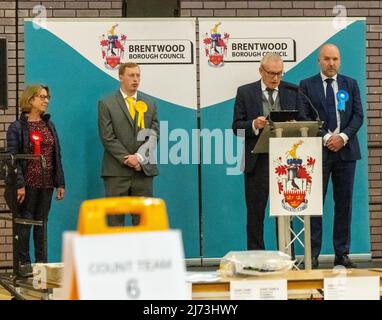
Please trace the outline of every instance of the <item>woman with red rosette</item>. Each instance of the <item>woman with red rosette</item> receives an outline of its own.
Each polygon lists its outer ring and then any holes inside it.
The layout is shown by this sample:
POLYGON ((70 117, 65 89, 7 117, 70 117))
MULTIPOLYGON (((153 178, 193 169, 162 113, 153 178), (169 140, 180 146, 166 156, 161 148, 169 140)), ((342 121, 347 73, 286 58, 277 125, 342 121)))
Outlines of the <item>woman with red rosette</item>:
MULTIPOLYGON (((50 100, 49 88, 40 84, 27 86, 20 99, 20 108, 22 112, 19 119, 13 122, 9 127, 7 133, 7 151, 12 154, 29 154, 40 155, 44 158, 46 166, 43 172, 40 160, 19 160, 17 164, 17 181, 7 180, 5 196, 8 205, 13 212, 17 212, 19 218, 37 220, 47 220, 54 188, 57 192, 56 199, 61 201, 64 197, 65 184, 61 158, 60 145, 55 127, 46 111, 50 100), (12 198, 17 194, 17 199, 12 198), (17 188, 17 193, 13 189, 17 188), (14 208, 16 203, 18 207, 14 208)), ((25 225, 19 224, 16 231, 18 235, 19 275, 24 276, 29 276, 33 274, 29 250, 29 245, 31 229, 31 225, 25 225)), ((46 263, 47 259, 44 249, 44 227, 34 225, 33 235, 36 263, 46 263)))

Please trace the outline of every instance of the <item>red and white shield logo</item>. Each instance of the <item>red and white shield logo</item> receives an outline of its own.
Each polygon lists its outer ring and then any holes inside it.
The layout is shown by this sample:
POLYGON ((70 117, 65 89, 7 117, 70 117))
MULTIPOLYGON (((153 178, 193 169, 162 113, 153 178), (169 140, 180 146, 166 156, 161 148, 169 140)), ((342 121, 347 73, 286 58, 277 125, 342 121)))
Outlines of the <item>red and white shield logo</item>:
POLYGON ((209 58, 210 62, 214 65, 216 66, 220 65, 223 61, 223 55, 210 55, 209 58))
POLYGON ((284 196, 285 202, 287 202, 291 207, 295 209, 300 206, 300 204, 304 202, 306 193, 305 191, 286 191, 285 193, 284 191, 284 196))
POLYGON ((117 67, 120 63, 120 57, 116 56, 109 56, 107 57, 106 58, 106 64, 110 66, 113 69, 117 67))

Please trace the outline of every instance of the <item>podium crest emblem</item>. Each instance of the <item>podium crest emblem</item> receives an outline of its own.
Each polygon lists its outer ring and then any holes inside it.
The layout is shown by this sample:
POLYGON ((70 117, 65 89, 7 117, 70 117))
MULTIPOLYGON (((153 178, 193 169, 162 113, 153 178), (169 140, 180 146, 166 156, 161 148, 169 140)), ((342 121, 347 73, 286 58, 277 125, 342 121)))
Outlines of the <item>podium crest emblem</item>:
POLYGON ((315 165, 315 158, 307 155, 306 159, 301 159, 297 154, 298 148, 304 143, 301 139, 291 146, 289 150, 275 160, 273 162, 274 175, 275 173, 277 175, 278 193, 283 196, 282 200, 282 207, 291 212, 299 212, 305 210, 308 205, 308 201, 306 198, 307 194, 311 194, 312 179, 312 175, 315 165))

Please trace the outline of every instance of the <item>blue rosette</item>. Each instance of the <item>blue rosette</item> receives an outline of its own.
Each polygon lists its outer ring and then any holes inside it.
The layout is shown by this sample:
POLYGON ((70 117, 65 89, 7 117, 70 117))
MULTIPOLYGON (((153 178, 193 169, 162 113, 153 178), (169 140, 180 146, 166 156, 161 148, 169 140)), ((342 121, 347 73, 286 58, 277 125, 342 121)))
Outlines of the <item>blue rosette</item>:
POLYGON ((336 96, 337 96, 338 105, 337 106, 338 111, 343 112, 345 111, 345 105, 346 103, 349 99, 349 95, 347 91, 341 89, 341 90, 338 91, 336 96))

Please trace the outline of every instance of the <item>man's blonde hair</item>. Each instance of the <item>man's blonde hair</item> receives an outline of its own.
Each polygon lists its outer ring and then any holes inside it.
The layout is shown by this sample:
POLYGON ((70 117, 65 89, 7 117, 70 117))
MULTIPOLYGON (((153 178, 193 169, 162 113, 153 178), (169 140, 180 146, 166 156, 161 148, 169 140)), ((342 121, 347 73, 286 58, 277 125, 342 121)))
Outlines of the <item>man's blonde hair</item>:
POLYGON ((133 68, 138 67, 140 66, 136 63, 132 62, 127 62, 129 63, 124 63, 120 64, 119 69, 119 74, 120 76, 124 74, 126 68, 133 68))

